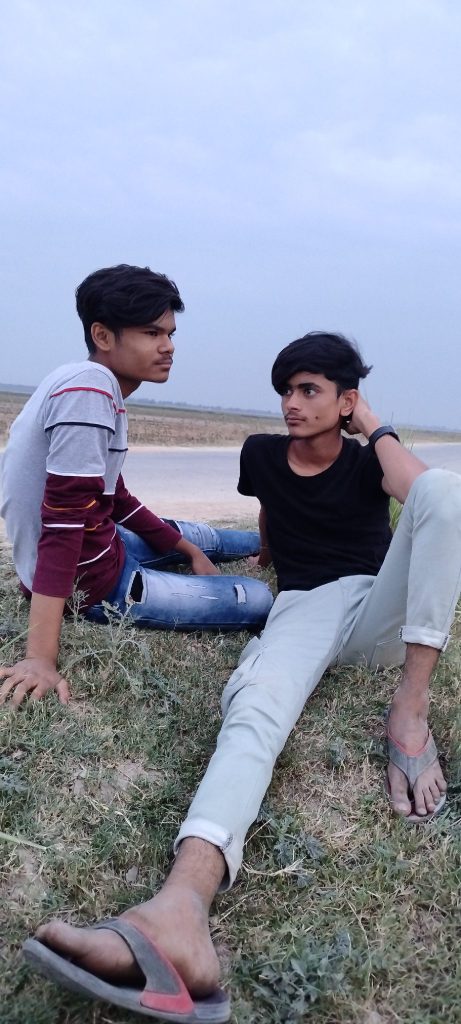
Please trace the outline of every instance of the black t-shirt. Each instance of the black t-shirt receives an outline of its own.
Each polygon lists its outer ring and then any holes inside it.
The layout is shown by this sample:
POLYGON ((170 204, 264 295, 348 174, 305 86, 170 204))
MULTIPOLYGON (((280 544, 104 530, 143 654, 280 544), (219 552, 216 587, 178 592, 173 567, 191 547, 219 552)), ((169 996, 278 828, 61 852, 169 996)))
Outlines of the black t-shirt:
POLYGON ((255 495, 266 509, 268 540, 278 580, 279 590, 309 590, 348 575, 377 575, 392 539, 389 521, 389 498, 382 489, 383 472, 375 451, 353 439, 344 439, 340 455, 328 469, 314 476, 304 477, 293 472, 288 463, 289 436, 260 434, 249 436, 242 447, 238 491, 245 495, 255 495))

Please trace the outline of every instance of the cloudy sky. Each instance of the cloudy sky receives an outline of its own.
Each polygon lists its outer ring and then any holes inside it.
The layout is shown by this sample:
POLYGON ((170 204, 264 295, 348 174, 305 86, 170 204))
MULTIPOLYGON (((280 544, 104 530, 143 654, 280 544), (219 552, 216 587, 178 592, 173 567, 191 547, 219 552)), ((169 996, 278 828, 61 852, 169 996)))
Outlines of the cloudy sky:
POLYGON ((398 422, 461 428, 460 171, 460 91, 461 5, 455 0, 190 0, 17 0, 0 4, 1 169, 1 382, 35 384, 56 366, 85 356, 73 295, 76 284, 91 270, 122 261, 150 266, 175 278, 187 307, 178 322, 176 359, 169 384, 144 386, 141 394, 161 400, 276 410, 278 405, 269 383, 271 363, 279 348, 310 329, 337 329, 355 338, 374 367, 366 393, 382 416, 398 422))

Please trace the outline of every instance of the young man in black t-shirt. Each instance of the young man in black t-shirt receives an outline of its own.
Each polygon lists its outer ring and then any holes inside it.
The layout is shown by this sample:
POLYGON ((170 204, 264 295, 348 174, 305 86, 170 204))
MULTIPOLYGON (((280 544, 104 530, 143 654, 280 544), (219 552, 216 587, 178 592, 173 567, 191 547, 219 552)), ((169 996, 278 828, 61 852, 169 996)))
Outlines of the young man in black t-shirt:
MULTIPOLYGON (((79 975, 79 985, 102 995, 93 976, 114 977, 117 984, 140 985, 134 962, 150 955, 141 933, 156 942, 189 991, 182 993, 184 1020, 206 1020, 212 1006, 214 1022, 228 1020, 229 1006, 216 987, 220 971, 208 930, 208 909, 217 890, 230 887, 240 866, 246 832, 256 817, 277 758, 306 701, 329 665, 362 663, 374 667, 405 664, 388 721, 389 757, 387 788, 394 810, 411 822, 426 821, 444 806, 446 786, 427 721, 430 677, 441 650, 445 649, 460 589, 461 569, 461 477, 441 470, 431 470, 404 448, 391 427, 382 426, 358 391, 359 382, 369 372, 356 349, 342 336, 314 333, 283 349, 273 366, 272 381, 281 398, 288 434, 249 436, 242 450, 239 491, 260 498, 261 553, 256 562, 266 566, 273 558, 280 590, 261 637, 250 640, 223 694, 224 720, 216 751, 175 842, 178 857, 164 888, 154 899, 123 914, 114 931, 78 930, 54 921, 40 929, 39 940, 93 973, 79 975), (405 504, 393 539, 389 524, 389 495, 405 504), (342 437, 341 428, 363 434, 369 444, 342 437), (192 1002, 214 991, 207 1008, 192 1002)), ((35 942, 29 953, 59 971, 61 979, 74 968, 35 942)), ((165 998, 150 993, 147 1006, 167 1009, 165 998)), ((104 988, 104 998, 117 1002, 119 989, 104 988)))

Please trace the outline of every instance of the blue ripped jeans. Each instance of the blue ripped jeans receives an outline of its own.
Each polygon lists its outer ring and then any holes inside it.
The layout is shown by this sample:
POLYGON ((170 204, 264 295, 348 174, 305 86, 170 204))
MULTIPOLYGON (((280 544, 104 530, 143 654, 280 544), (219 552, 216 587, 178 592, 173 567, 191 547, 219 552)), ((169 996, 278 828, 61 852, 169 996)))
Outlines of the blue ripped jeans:
MULTIPOLYGON (((167 565, 188 564, 188 558, 175 550, 159 556, 141 537, 122 526, 117 526, 125 548, 125 563, 121 574, 115 586, 105 598, 106 602, 124 614, 128 609, 127 599, 132 598, 128 613, 140 625, 153 629, 176 629, 189 631, 205 629, 235 630, 263 626, 273 602, 272 594, 266 584, 254 578, 227 575, 215 576, 193 576, 161 571, 167 565)), ((260 543, 258 531, 216 530, 207 524, 174 521, 184 538, 195 544, 214 562, 227 562, 258 553, 260 543)), ((103 604, 99 603, 88 610, 85 617, 92 621, 106 623, 107 619, 103 604)))

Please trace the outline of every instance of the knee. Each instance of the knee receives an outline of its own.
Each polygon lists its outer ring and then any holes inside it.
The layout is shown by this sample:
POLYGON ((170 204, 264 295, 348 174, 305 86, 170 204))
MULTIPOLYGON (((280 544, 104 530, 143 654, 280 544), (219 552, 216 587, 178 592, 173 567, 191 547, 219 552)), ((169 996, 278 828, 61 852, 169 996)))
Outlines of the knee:
POLYGON ((461 476, 456 473, 442 469, 434 468, 422 473, 414 482, 412 488, 416 502, 424 507, 432 516, 445 522, 449 522, 454 518, 461 517, 461 476))
POLYGON ((274 601, 273 596, 268 585, 259 580, 252 579, 251 577, 245 577, 242 582, 246 595, 246 600, 256 623, 264 624, 270 611, 274 601))

